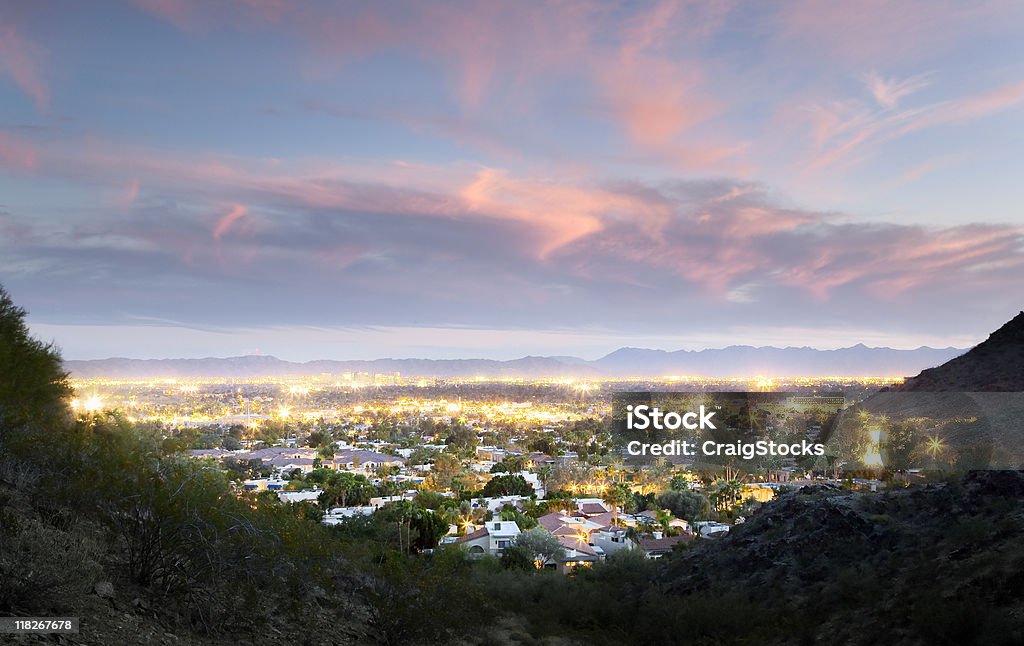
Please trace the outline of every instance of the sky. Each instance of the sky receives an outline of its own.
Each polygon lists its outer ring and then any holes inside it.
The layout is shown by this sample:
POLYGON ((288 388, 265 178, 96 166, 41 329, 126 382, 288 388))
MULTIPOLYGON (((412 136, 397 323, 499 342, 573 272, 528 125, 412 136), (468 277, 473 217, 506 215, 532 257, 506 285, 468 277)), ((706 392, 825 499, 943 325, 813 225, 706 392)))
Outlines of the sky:
POLYGON ((621 346, 698 349, 738 344, 833 348, 854 345, 969 347, 1024 307, 1024 4, 1016 1, 782 2, 288 2, 281 0, 0 1, 0 284, 26 309, 34 334, 57 343, 67 358, 229 356, 258 353, 294 360, 398 357, 503 359, 532 354, 598 357, 621 346))

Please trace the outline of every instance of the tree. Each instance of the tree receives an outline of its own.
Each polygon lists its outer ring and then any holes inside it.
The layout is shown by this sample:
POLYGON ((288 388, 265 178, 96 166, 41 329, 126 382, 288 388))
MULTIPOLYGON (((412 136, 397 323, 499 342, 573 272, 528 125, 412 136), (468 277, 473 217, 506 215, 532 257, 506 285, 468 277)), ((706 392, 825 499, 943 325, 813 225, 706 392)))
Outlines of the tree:
POLYGON ((887 428, 886 439, 883 443, 881 448, 886 461, 886 466, 893 471, 904 471, 913 466, 915 451, 923 440, 919 419, 907 419, 906 420, 890 421, 887 428))
POLYGON ((0 285, 0 417, 10 426, 28 422, 48 426, 68 419, 69 415, 64 400, 71 392, 59 353, 52 343, 46 344, 31 337, 25 321, 26 311, 15 305, 5 290, 0 285))
POLYGON ((335 446, 329 442, 328 444, 324 444, 317 447, 317 456, 322 460, 333 460, 335 456, 335 446))
POLYGON ((633 496, 629 486, 623 483, 615 483, 606 488, 603 498, 604 502, 612 507, 613 517, 613 524, 617 524, 619 507, 624 507, 633 501, 633 496))
POLYGON ((657 498, 656 502, 659 507, 667 509, 675 516, 692 522, 706 518, 710 512, 710 502, 706 497, 699 493, 689 490, 682 491, 668 491, 657 498))
POLYGON ((557 447, 553 438, 546 434, 542 434, 527 441, 527 448, 531 450, 540 452, 550 456, 556 456, 558 452, 557 447))
POLYGON ((717 510, 727 509, 731 509, 736 503, 739 497, 742 493, 743 488, 741 483, 734 479, 719 479, 713 483, 710 497, 717 510))
POLYGON ((375 486, 364 476, 345 472, 332 472, 324 484, 324 491, 320 498, 321 503, 328 508, 337 506, 344 507, 352 505, 360 505, 368 503, 370 499, 376 492, 375 486))
POLYGON ((306 446, 312 448, 316 448, 334 443, 330 432, 325 429, 312 431, 306 439, 306 446))
POLYGON ((521 475, 500 475, 492 478, 484 487, 481 493, 482 497, 492 497, 510 495, 530 496, 534 494, 534 490, 531 484, 526 481, 521 475))
POLYGON ((428 549, 432 549, 436 547, 441 537, 449 532, 449 524, 443 514, 416 506, 412 516, 411 527, 415 534, 411 539, 411 548, 416 552, 428 549))
POLYGON ((409 501, 403 500, 387 504, 373 515, 373 521, 379 527, 384 539, 389 540, 391 536, 397 537, 399 552, 404 553, 432 548, 436 546, 440 538, 446 534, 449 528, 448 524, 442 515, 430 510, 423 509, 409 501))
POLYGON ((447 490, 451 488, 453 479, 461 473, 463 469, 462 463, 456 456, 449 453, 442 453, 436 457, 432 466, 428 482, 430 488, 441 490, 447 490))
POLYGON ((686 477, 681 475, 677 475, 672 477, 669 483, 669 489, 673 491, 690 491, 690 480, 686 477))
POLYGON ((424 509, 431 509, 435 510, 440 509, 444 502, 449 499, 439 493, 427 490, 421 490, 416 495, 413 501, 416 505, 424 509))
POLYGON ((433 463, 440 454, 439 450, 420 446, 413 450, 406 462, 410 465, 420 465, 433 463))
POLYGON ((448 450, 460 455, 470 456, 474 454, 476 447, 479 443, 479 439, 473 430, 461 424, 453 424, 453 428, 446 439, 446 443, 448 450))
POLYGON ((520 545, 514 545, 505 549, 502 554, 500 561, 503 568, 507 570, 532 571, 536 569, 536 565, 533 556, 527 547, 520 545))
POLYGON ((499 516, 502 521, 511 521, 516 522, 517 526, 522 530, 530 529, 537 526, 537 521, 534 517, 522 513, 514 506, 510 504, 506 504, 500 509, 499 516))
POLYGON ((557 538, 545 529, 540 527, 535 527, 521 533, 516 540, 516 545, 524 549, 529 555, 532 561, 541 565, 550 560, 557 560, 564 557, 565 550, 557 538))

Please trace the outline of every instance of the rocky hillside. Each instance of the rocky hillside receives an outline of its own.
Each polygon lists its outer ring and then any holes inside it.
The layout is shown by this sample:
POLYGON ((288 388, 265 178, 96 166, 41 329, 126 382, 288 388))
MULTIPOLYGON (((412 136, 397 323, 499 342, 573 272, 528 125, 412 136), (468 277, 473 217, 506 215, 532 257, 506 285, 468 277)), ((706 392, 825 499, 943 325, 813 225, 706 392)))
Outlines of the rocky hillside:
POLYGON ((1024 540, 1024 471, 970 472, 961 480, 879 494, 852 493, 830 487, 805 487, 765 506, 721 541, 705 543, 671 562, 660 578, 668 592, 686 597, 743 594, 763 614, 766 624, 776 623, 767 643, 919 644, 1024 643, 1024 540))
POLYGON ((1024 310, 1015 317, 990 335, 988 339, 964 354, 934 368, 927 369, 892 390, 905 392, 924 391, 948 391, 971 392, 994 391, 1003 392, 1024 391, 1024 310))

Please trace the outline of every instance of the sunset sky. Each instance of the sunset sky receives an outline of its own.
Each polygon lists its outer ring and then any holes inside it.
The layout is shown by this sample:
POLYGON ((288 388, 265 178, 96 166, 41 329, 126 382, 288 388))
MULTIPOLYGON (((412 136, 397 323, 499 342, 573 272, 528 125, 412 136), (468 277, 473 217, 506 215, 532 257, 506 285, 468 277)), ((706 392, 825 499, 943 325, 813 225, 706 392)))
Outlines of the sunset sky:
POLYGON ((563 354, 594 358, 623 345, 677 349, 731 345, 974 345, 1024 305, 1024 2, 779 2, 287 2, 283 0, 68 2, 0 0, 0 282, 27 310, 35 334, 58 343, 67 358, 226 356, 259 352, 293 360, 398 356, 511 358, 528 354, 563 354))

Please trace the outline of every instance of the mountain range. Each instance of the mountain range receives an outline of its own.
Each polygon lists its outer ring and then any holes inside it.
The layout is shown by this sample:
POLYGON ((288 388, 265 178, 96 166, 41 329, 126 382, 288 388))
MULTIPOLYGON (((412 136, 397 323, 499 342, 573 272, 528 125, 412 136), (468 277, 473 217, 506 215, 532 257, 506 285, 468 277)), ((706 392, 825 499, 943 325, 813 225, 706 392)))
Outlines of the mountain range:
POLYGON ((478 376, 538 378, 576 377, 583 378, 653 377, 672 375, 708 377, 748 377, 758 375, 778 377, 805 376, 904 376, 947 361, 962 354, 964 349, 922 347, 906 350, 858 345, 834 350, 821 350, 808 347, 734 346, 717 349, 670 351, 624 347, 594 361, 564 356, 531 356, 505 361, 482 359, 406 359, 285 361, 272 356, 257 355, 223 358, 182 359, 137 359, 65 360, 65 368, 76 378, 191 378, 195 377, 246 378, 265 376, 299 376, 352 373, 399 374, 410 377, 467 378, 478 376))

